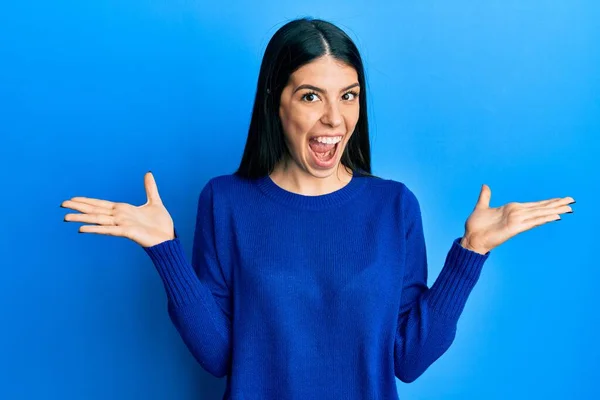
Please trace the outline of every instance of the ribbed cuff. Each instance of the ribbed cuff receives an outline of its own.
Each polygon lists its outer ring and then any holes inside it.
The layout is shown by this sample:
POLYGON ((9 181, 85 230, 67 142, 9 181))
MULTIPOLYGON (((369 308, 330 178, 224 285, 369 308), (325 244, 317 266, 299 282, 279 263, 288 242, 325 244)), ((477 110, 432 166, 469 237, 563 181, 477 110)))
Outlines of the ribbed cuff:
POLYGON ((144 251, 149 255, 159 274, 163 282, 169 299, 175 307, 180 307, 183 305, 197 302, 200 297, 199 288, 199 280, 191 264, 186 257, 183 247, 178 237, 174 238, 149 247, 144 247, 144 251))
POLYGON ((491 252, 485 254, 481 254, 465 248, 460 245, 461 237, 454 240, 450 249, 446 257, 445 263, 438 277, 430 289, 428 295, 428 301, 431 311, 449 318, 458 319, 463 310, 469 295, 477 282, 484 264, 491 252))

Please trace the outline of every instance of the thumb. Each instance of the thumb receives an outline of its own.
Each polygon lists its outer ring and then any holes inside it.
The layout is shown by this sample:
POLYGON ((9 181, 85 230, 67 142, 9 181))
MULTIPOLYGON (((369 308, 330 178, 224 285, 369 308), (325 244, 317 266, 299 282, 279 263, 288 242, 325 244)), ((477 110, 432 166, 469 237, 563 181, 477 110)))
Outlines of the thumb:
POLYGON ((489 208, 489 205, 491 197, 491 190, 488 185, 483 184, 480 192, 478 200, 476 204, 475 208, 489 208))
POLYGON ((162 203, 157 187, 156 183, 152 174, 149 170, 144 177, 144 184, 148 201, 150 203, 162 203))

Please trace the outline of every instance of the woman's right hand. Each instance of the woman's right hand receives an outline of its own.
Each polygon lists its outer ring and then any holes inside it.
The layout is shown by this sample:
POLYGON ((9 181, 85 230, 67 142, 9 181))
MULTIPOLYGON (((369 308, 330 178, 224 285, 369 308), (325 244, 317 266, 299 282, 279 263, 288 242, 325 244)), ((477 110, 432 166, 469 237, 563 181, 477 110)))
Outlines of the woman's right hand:
POLYGON ((130 239, 144 247, 150 247, 165 241, 174 239, 174 224, 170 215, 164 206, 158 192, 156 183, 151 172, 147 172, 143 178, 147 196, 147 201, 144 205, 136 206, 129 204, 85 197, 74 197, 61 203, 61 207, 68 208, 82 212, 66 214, 64 221, 89 223, 94 225, 83 225, 79 228, 79 232, 101 234, 124 237, 130 239))

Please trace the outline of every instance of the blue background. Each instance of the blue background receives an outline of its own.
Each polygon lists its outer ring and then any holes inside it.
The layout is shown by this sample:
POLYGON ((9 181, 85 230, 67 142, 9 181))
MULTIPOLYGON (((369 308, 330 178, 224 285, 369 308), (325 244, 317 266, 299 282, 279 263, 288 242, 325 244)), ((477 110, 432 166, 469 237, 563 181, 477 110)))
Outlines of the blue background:
POLYGON ((574 213, 521 234, 494 250, 462 314, 453 346, 413 384, 398 383, 400 399, 600 399, 599 279, 596 256, 598 222, 598 165, 600 122, 600 4, 593 1, 422 1, 374 2, 324 1, 278 2, 105 1, 64 1, 5 2, 0 13, 0 168, 2 222, 1 259, 0 399, 220 399, 226 382, 209 375, 193 360, 167 316, 164 288, 150 261, 139 246, 123 238, 77 233, 79 223, 63 223, 62 201, 77 195, 144 204, 143 173, 153 170, 162 197, 190 255, 197 196, 209 177, 233 172, 242 156, 262 53, 271 35, 287 20, 306 15, 332 20, 355 38, 365 60, 372 134, 373 173, 405 182, 421 202, 430 267, 430 284, 437 277, 453 238, 461 235, 484 182, 492 188, 491 206, 566 196, 575 197, 574 213))

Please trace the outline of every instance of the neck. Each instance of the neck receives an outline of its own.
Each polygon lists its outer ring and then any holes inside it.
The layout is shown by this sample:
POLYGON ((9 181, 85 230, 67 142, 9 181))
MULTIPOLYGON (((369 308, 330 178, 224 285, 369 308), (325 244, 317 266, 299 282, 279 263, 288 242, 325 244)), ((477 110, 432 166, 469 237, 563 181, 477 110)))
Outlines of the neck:
POLYGON ((297 166, 297 164, 288 161, 287 158, 283 158, 275 167, 269 176, 277 185, 286 190, 295 193, 310 196, 324 195, 338 190, 345 186, 349 183, 353 176, 352 171, 340 162, 337 167, 332 169, 332 172, 325 172, 320 176, 316 176, 305 170, 297 166))

